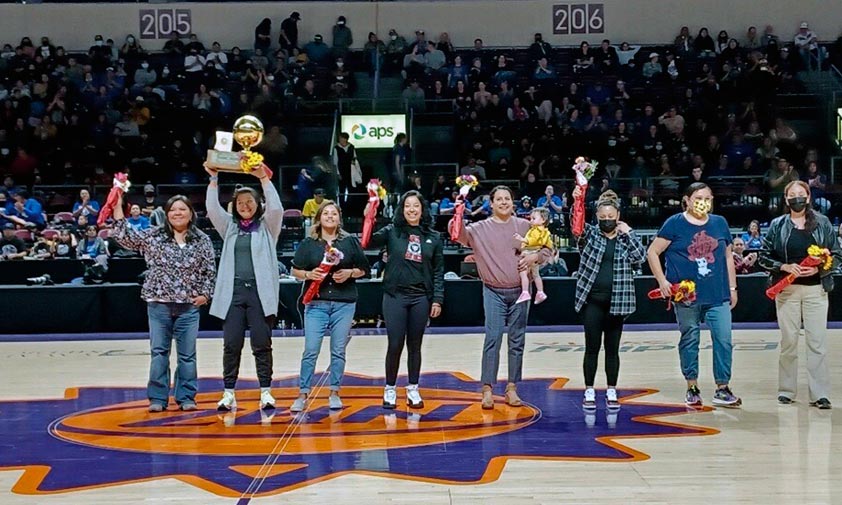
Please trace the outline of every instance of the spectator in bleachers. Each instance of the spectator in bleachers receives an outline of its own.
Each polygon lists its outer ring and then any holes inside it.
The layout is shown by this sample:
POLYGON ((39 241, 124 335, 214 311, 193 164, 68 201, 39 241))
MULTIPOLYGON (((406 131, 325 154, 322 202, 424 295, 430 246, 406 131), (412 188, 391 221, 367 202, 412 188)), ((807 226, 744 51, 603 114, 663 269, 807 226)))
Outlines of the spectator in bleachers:
POLYGON ((693 38, 690 34, 688 26, 682 26, 679 35, 675 38, 673 46, 676 52, 683 57, 687 57, 693 54, 694 50, 693 38))
POLYGON ((776 213, 780 205, 784 189, 790 182, 799 180, 799 176, 797 172, 787 159, 783 157, 779 157, 775 165, 766 173, 765 178, 769 195, 769 210, 776 213))
POLYGON ((313 191, 313 197, 307 200, 304 204, 302 210, 302 216, 306 218, 311 218, 314 216, 321 205, 325 200, 325 191, 321 188, 315 188, 313 191))
POLYGON ((616 49, 612 47, 609 39, 604 39, 601 43, 600 47, 595 51, 595 63, 598 69, 604 74, 614 74, 618 69, 619 64, 618 55, 616 49))
POLYGON ((54 259, 56 251, 56 246, 55 242, 42 236, 38 236, 29 253, 26 259, 35 260, 39 260, 54 259))
POLYGON ((764 34, 761 38, 761 48, 767 48, 770 44, 774 44, 776 48, 779 44, 779 40, 778 36, 774 34, 774 29, 772 25, 767 25, 764 30, 764 34))
POLYGON ((756 220, 752 220, 749 225, 746 232, 741 237, 746 249, 753 250, 759 250, 763 248, 763 237, 760 231, 760 223, 756 220))
POLYGON ((728 46, 730 40, 731 40, 726 30, 721 30, 719 33, 715 42, 714 48, 717 55, 721 57, 722 53, 728 46))
POLYGON ((524 195, 518 201, 516 212, 516 216, 525 218, 531 214, 534 209, 534 207, 532 203, 532 199, 528 196, 524 195))
POLYGON ((272 20, 268 18, 264 18, 254 29, 254 50, 260 49, 266 52, 272 45, 272 20))
POLYGON ((444 53, 448 60, 452 60, 455 54, 455 50, 454 46, 451 42, 448 32, 442 32, 439 36, 438 42, 436 44, 436 48, 444 53))
POLYGON ((524 124, 528 121, 530 116, 528 112, 522 105, 519 97, 515 96, 512 103, 512 106, 507 109, 507 117, 510 122, 517 124, 524 124))
POLYGON ((414 110, 417 112, 422 112, 426 110, 425 94, 424 89, 420 87, 418 80, 413 78, 410 83, 402 92, 401 97, 406 106, 407 110, 414 110))
POLYGON ((205 54, 205 47, 201 41, 199 41, 198 36, 194 33, 190 33, 188 39, 189 37, 189 41, 185 48, 187 52, 189 52, 195 49, 199 53, 205 54))
POLYGON ((403 68, 402 75, 406 80, 419 79, 424 77, 426 61, 423 54, 420 50, 418 45, 414 45, 411 51, 403 57, 403 68))
POLYGON ((447 62, 445 53, 437 48, 435 44, 432 41, 427 43, 427 49, 424 55, 426 73, 430 75, 436 76, 444 69, 447 62))
MULTIPOLYGON (((447 86, 450 88, 455 88, 458 81, 463 81, 467 84, 472 83, 468 77, 470 71, 467 66, 462 63, 462 57, 457 54, 453 60, 453 64, 447 70, 447 86)), ((485 89, 485 82, 477 83, 477 86, 482 85, 485 89)), ((479 100, 474 92, 474 102, 479 100)), ((491 100, 491 93, 489 93, 487 98, 491 100)))
POLYGON ((149 218, 143 215, 142 214, 140 206, 137 204, 132 204, 130 208, 130 216, 127 220, 129 227, 136 231, 142 231, 150 228, 149 218))
POLYGON ((566 205, 565 199, 561 198, 557 195, 554 194, 554 186, 550 184, 546 186, 543 196, 542 196, 536 201, 536 207, 540 207, 547 208, 550 214, 550 219, 555 220, 561 216, 563 209, 566 205))
POLYGON ((473 86, 477 86, 479 82, 489 82, 489 78, 490 76, 486 70, 483 66, 482 58, 476 57, 472 61, 471 67, 469 70, 468 81, 473 86))
POLYGON ((300 13, 296 11, 293 11, 290 16, 281 23, 279 38, 279 44, 287 53, 291 53, 293 49, 298 48, 298 23, 301 19, 300 13))
POLYGON ((633 64, 635 56, 641 47, 639 46, 632 46, 627 42, 622 42, 617 50, 618 62, 621 67, 626 67, 633 64))
POLYGON ((752 51, 760 49, 762 45, 761 39, 757 32, 757 28, 754 26, 750 26, 747 30, 746 37, 742 44, 742 47, 749 51, 752 51))
POLYGON ((107 255, 107 248, 104 240, 97 235, 97 227, 94 225, 88 225, 85 231, 85 235, 78 243, 76 252, 78 259, 94 259, 101 256, 107 255))
POLYGON ((538 60, 536 69, 533 74, 533 78, 535 82, 540 83, 546 81, 548 82, 557 80, 557 75, 554 69, 550 67, 548 63, 547 58, 543 57, 538 60))
POLYGON ((593 72, 594 68, 594 56, 590 49, 589 44, 585 41, 581 42, 579 50, 575 52, 573 70, 574 73, 579 74, 585 74, 593 72))
POLYGON ((810 30, 807 22, 801 22, 799 30, 794 37, 793 41, 796 49, 801 57, 805 68, 812 69, 811 56, 820 57, 818 41, 818 36, 810 30))
POLYGON ((377 36, 374 32, 369 32, 367 41, 363 49, 364 51, 364 61, 366 66, 369 70, 369 75, 373 76, 376 69, 381 68, 384 60, 384 55, 386 52, 386 46, 377 36))
POLYGON ((80 190, 79 198, 75 203, 72 210, 73 216, 78 221, 78 217, 82 215, 86 216, 88 222, 96 222, 100 209, 99 203, 95 200, 92 200, 90 193, 87 189, 80 190))
POLYGON ((659 55, 656 51, 649 54, 649 61, 644 64, 642 70, 642 74, 645 79, 650 80, 663 73, 663 69, 661 64, 659 61, 659 55))
POLYGON ((810 191, 811 203, 814 209, 823 214, 827 215, 831 207, 830 201, 825 196, 825 192, 827 184, 827 179, 825 175, 820 172, 816 161, 809 161, 804 175, 801 179, 808 184, 810 191))
POLYGON ((552 46, 548 42, 544 41, 541 33, 534 33, 534 41, 529 48, 528 52, 530 60, 535 63, 542 59, 550 59, 553 54, 552 46))
POLYGON ((332 51, 335 58, 343 57, 344 58, 353 44, 353 37, 351 29, 347 25, 347 21, 345 16, 339 16, 336 23, 333 28, 333 42, 332 51))
POLYGON ((206 55, 206 65, 212 64, 217 71, 225 73, 228 62, 228 56, 222 51, 220 43, 215 41, 212 45, 211 51, 206 55))
POLYGON ((345 65, 344 59, 340 57, 336 59, 334 68, 331 71, 331 77, 330 88, 334 97, 338 98, 347 96, 354 89, 353 76, 345 65))
POLYGON ((416 46, 419 54, 424 54, 428 47, 424 29, 419 29, 415 31, 415 40, 411 43, 409 47, 409 51, 412 51, 416 46))
POLYGON ((140 63, 140 68, 135 70, 133 78, 135 90, 139 90, 147 86, 154 86, 157 80, 157 72, 155 69, 151 69, 148 61, 144 59, 140 63))
POLYGON ((498 86, 502 86, 504 82, 510 87, 514 86, 517 77, 516 73, 509 64, 508 59, 505 54, 500 54, 496 60, 496 65, 494 68, 494 75, 491 81, 498 86))
POLYGON ((0 240, 0 261, 5 260, 10 260, 23 259, 28 253, 27 246, 23 240, 16 236, 15 224, 8 222, 3 225, 3 234, 0 240))
POLYGON ((449 197, 453 190, 450 181, 442 174, 438 174, 433 184, 430 195, 430 202, 440 202, 444 199, 449 197))
POLYGON ((712 58, 716 56, 716 43, 710 35, 708 30, 706 27, 702 27, 699 32, 693 43, 695 53, 700 58, 712 58))
POLYGON ((743 275, 752 273, 759 254, 755 251, 744 255, 747 246, 741 237, 734 237, 732 245, 733 249, 732 253, 734 260, 735 269, 737 274, 741 274, 743 275))
POLYGON ((56 259, 76 259, 76 249, 77 245, 75 237, 69 230, 64 229, 59 232, 58 238, 55 243, 55 252, 53 257, 56 259))
POLYGON ((488 217, 492 214, 491 208, 491 204, 490 195, 486 194, 482 195, 474 201, 473 206, 476 208, 469 213, 473 217, 480 216, 481 220, 488 217))
POLYGON ((41 204, 35 199, 30 197, 28 191, 22 190, 13 195, 15 201, 12 210, 5 218, 21 227, 43 229, 46 225, 41 204))
POLYGON ((154 210, 162 205, 156 195, 156 191, 155 186, 147 182, 143 188, 144 197, 140 204, 142 214, 147 217, 150 217, 154 210))
POLYGON ((393 27, 389 32, 389 40, 386 46, 386 62, 388 67, 392 69, 397 69, 401 67, 403 63, 405 53, 408 47, 406 39, 402 36, 401 37, 393 27))

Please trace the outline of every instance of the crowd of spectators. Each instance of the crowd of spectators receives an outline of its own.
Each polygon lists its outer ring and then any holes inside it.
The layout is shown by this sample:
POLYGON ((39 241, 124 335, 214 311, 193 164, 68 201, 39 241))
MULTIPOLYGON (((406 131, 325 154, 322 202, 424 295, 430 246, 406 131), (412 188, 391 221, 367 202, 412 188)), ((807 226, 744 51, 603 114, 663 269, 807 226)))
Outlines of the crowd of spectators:
MULTIPOLYGON (((823 58, 836 62, 842 53, 842 37, 828 53, 817 44, 818 37, 803 23, 792 37, 779 38, 770 25, 760 34, 753 26, 739 39, 721 31, 715 39, 702 27, 695 36, 684 26, 671 46, 644 47, 604 40, 592 47, 587 41, 574 49, 554 47, 537 32, 527 49, 500 51, 476 39, 470 47, 457 49, 446 32, 431 41, 421 29, 409 40, 393 29, 383 41, 370 32, 361 54, 352 52, 353 34, 347 19, 339 15, 327 41, 320 33, 307 42, 298 39, 299 12, 292 12, 274 33, 269 17, 255 27, 253 47, 225 49, 192 33, 184 40, 176 34, 161 47, 145 47, 131 34, 119 44, 98 34, 87 51, 69 51, 44 36, 37 45, 28 37, 0 51, 0 170, 5 180, 0 192, 0 225, 14 235, 22 230, 51 228, 62 232, 44 239, 36 252, 34 246, 5 256, 45 257, 52 247, 61 256, 94 257, 109 252, 106 235, 89 236, 100 206, 86 189, 59 222, 47 215, 28 187, 47 185, 109 186, 113 172, 130 171, 133 181, 201 183, 201 162, 217 128, 229 126, 231 119, 247 111, 257 113, 268 126, 261 148, 270 166, 282 162, 288 142, 281 125, 292 110, 305 112, 323 99, 350 96, 356 88, 354 70, 403 76, 407 85, 401 97, 418 112, 453 112, 457 129, 461 170, 485 181, 516 181, 521 190, 520 214, 535 206, 547 206, 555 221, 568 209, 570 185, 551 182, 570 179, 573 156, 586 155, 602 162, 588 199, 627 183, 627 204, 648 205, 654 198, 673 205, 680 190, 692 181, 750 175, 740 185, 739 202, 777 208, 784 185, 798 178, 810 183, 816 208, 827 214, 833 203, 823 194, 829 184, 820 157, 776 111, 775 93, 801 89, 796 74, 823 58)), ((319 186, 335 199, 342 187, 326 157, 320 160, 321 170, 303 170, 299 176, 300 203, 310 199, 319 186)), ((450 175, 422 182, 417 174, 406 172, 404 184, 427 188, 438 214, 452 213, 455 195, 450 175)), ((131 226, 146 227, 160 202, 151 183, 131 208, 131 226)), ((470 215, 477 220, 489 212, 481 190, 470 203, 470 215)), ((405 144, 396 145, 397 165, 405 162, 407 150, 405 144)))

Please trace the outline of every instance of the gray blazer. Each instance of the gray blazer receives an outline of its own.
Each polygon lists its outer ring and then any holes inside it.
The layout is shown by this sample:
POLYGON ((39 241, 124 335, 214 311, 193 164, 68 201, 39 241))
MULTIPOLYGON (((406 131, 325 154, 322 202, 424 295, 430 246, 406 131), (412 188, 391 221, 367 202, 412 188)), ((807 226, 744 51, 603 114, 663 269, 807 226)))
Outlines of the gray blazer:
MULTIPOLYGON (((266 180, 262 184, 265 201, 265 210, 257 232, 252 234, 251 250, 258 293, 265 317, 277 315, 279 303, 279 274, 276 249, 278 239, 282 228, 283 208, 278 192, 270 180, 266 180)), ((210 310, 210 314, 221 319, 226 319, 233 297, 235 266, 235 256, 234 249, 239 229, 232 216, 219 203, 218 187, 209 184, 207 191, 206 204, 208 218, 224 241, 210 310)))

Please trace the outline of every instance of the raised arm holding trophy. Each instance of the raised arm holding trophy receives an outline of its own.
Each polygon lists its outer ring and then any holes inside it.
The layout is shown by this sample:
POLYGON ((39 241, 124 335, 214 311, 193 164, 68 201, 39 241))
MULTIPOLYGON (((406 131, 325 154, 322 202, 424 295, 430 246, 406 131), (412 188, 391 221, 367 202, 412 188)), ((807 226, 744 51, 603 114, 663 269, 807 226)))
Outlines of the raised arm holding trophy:
POLYGON ((263 163, 263 156, 250 150, 262 141, 264 133, 264 127, 262 123, 256 116, 244 115, 235 121, 232 132, 217 132, 217 140, 214 149, 208 150, 207 165, 211 168, 218 171, 236 173, 249 173, 263 163), (238 144, 244 149, 239 152, 232 152, 233 142, 238 144))

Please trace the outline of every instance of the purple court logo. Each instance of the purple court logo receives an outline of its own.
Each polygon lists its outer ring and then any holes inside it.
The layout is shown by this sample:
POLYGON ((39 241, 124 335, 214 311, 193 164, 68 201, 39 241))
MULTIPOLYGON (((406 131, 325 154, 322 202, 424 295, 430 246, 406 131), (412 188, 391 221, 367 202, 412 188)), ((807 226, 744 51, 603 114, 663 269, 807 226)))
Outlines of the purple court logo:
POLYGON ((565 389, 566 379, 533 379, 522 381, 518 389, 526 404, 520 408, 507 407, 498 396, 493 411, 480 409, 479 383, 459 373, 431 373, 421 379, 425 408, 407 411, 403 397, 396 412, 381 409, 383 378, 346 375, 342 391, 345 407, 340 411, 329 411, 326 390, 315 398, 305 414, 292 414, 286 409, 297 395, 297 377, 277 381, 272 387, 280 408, 271 413, 258 410, 257 383, 241 380, 236 413, 217 413, 215 404, 222 385, 219 379, 200 379, 197 412, 170 410, 162 414, 147 414, 144 388, 68 388, 64 399, 0 402, 0 428, 7 450, 0 452, 0 470, 25 470, 11 491, 31 495, 62 493, 171 477, 221 496, 247 498, 281 493, 342 475, 355 473, 446 484, 486 483, 498 479, 508 459, 543 459, 630 462, 649 458, 620 440, 634 438, 711 435, 716 430, 671 422, 666 418, 688 412, 685 406, 647 403, 640 399, 656 391, 645 389, 621 391, 622 409, 585 414, 581 408, 581 390, 565 389))

